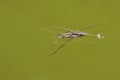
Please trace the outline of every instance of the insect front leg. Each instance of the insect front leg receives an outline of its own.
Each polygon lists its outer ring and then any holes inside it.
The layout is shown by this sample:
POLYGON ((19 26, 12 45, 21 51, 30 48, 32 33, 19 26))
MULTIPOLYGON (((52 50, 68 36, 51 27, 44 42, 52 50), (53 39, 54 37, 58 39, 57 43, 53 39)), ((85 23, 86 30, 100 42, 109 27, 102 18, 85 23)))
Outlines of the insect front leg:
POLYGON ((58 43, 58 39, 63 37, 59 34, 59 35, 56 36, 51 38, 52 39, 55 41, 52 43, 57 44, 58 43))

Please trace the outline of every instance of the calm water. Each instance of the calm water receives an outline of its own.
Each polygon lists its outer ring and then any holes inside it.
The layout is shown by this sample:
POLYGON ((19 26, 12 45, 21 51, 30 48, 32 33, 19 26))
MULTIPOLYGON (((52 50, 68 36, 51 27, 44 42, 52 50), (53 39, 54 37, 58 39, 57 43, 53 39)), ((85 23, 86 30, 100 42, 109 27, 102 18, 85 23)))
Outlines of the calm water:
MULTIPOLYGON (((120 0, 28 0, 0 0, 0 37, 1 35, 0 44, 0 80, 120 80, 120 48, 119 50, 120 45, 119 41, 120 41, 119 33, 120 25, 120 0), (106 38, 102 40, 98 40, 97 38, 93 37, 86 37, 82 40, 85 42, 77 42, 77 40, 73 40, 68 44, 63 47, 56 55, 49 57, 51 56, 47 56, 52 52, 58 47, 60 43, 55 46, 50 38, 56 35, 56 34, 45 32, 38 30, 42 27, 47 26, 55 26, 68 28, 75 29, 79 29, 85 26, 93 25, 91 24, 97 24, 95 28, 90 29, 85 31, 94 34, 100 33, 104 34, 106 38), (99 46, 94 46, 97 44, 99 46), (80 25, 82 26, 75 26, 80 25)), ((61 43, 65 40, 60 40, 61 43)))

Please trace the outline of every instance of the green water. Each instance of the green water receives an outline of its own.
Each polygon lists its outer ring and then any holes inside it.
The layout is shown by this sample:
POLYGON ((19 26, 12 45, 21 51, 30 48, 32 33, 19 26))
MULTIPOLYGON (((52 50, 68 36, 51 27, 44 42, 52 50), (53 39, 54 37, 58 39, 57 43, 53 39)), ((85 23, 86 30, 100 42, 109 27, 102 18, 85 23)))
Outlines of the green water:
POLYGON ((0 80, 120 80, 120 44, 119 40, 120 40, 119 34, 120 24, 120 0, 1 0, 0 3, 0 80), (97 23, 96 27, 85 31, 94 34, 101 33, 105 35, 105 39, 99 40, 95 37, 86 37, 82 40, 85 42, 75 42, 78 40, 73 40, 68 44, 63 47, 58 53, 53 56, 47 56, 57 48, 59 44, 54 45, 52 39, 50 38, 56 35, 54 34, 38 30, 42 27, 47 26, 57 26, 74 29, 79 29, 85 26, 92 25, 97 23), (94 44, 100 45, 95 47, 94 44), (82 26, 75 26, 80 25, 82 26))

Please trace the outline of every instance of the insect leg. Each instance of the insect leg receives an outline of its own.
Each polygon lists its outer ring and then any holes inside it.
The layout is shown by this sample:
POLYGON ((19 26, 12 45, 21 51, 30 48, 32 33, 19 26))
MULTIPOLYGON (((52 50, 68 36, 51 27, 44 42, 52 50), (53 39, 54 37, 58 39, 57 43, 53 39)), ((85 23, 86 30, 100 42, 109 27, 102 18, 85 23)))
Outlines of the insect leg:
POLYGON ((62 43, 52 54, 48 55, 51 56, 58 52, 63 46, 69 42, 72 38, 67 39, 64 43, 62 43))
POLYGON ((50 26, 54 28, 63 30, 68 31, 74 31, 71 29, 60 27, 52 26, 50 26))
POLYGON ((46 29, 43 28, 41 29, 40 30, 52 33, 61 33, 63 32, 55 31, 50 31, 46 29))

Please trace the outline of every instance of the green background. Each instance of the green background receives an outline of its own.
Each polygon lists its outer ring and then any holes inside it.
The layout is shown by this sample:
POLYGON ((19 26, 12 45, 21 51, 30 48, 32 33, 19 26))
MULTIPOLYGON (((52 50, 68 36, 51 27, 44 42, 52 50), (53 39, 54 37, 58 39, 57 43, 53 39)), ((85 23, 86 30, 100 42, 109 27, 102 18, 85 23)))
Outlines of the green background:
POLYGON ((0 80, 120 80, 120 41, 119 31, 120 29, 120 0, 0 0, 0 80), (56 55, 49 57, 51 56, 47 56, 56 49, 64 40, 60 40, 60 42, 56 45, 53 44, 53 40, 50 39, 57 34, 45 32, 40 30, 41 27, 51 26, 66 27, 64 28, 79 29, 85 26, 94 25, 92 24, 97 24, 95 28, 90 29, 85 31, 94 34, 101 33, 105 35, 105 39, 100 40, 95 37, 85 37, 82 42, 77 42, 77 40, 73 40, 68 44, 63 47, 56 55), (100 45, 95 47, 95 44, 100 45), (75 26, 80 25, 82 26, 75 26))

